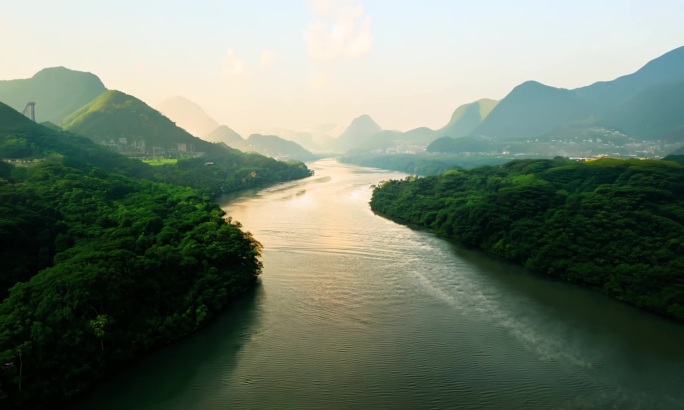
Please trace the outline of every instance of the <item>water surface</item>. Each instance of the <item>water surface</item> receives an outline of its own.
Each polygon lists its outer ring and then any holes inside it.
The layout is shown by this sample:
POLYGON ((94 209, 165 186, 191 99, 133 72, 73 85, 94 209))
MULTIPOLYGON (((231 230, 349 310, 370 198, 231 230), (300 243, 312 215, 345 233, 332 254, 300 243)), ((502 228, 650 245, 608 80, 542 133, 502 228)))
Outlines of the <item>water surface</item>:
POLYGON ((333 159, 313 163, 314 177, 225 198, 224 209, 264 244, 262 285, 234 305, 209 328, 150 356, 86 397, 80 407, 104 409, 269 409, 416 409, 420 408, 491 409, 669 409, 684 408, 684 327, 572 285, 554 281, 484 255, 465 250, 424 231, 410 229, 375 215, 369 210, 370 185, 384 179, 404 177, 399 173, 339 164, 333 159))

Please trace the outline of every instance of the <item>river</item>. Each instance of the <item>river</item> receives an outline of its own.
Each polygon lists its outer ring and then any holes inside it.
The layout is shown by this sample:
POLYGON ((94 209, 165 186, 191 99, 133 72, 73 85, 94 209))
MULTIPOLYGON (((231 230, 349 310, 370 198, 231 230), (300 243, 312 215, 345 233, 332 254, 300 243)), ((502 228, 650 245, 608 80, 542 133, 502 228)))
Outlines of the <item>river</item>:
POLYGON ((341 164, 329 158, 311 164, 316 176, 226 198, 221 206, 264 245, 261 286, 234 304, 208 328, 149 356, 85 396, 76 408, 119 409, 481 409, 684 409, 684 327, 578 287, 539 276, 512 265, 460 247, 424 231, 402 226, 373 214, 369 209, 370 185, 384 179, 404 177, 399 173, 341 164))

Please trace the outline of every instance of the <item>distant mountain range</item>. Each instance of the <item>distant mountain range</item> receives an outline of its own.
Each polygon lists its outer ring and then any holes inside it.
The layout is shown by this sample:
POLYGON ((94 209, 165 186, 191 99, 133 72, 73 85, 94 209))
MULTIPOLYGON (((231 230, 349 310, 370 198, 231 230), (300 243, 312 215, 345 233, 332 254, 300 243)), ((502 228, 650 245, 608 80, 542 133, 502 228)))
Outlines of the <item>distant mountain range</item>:
POLYGON ((203 137, 205 140, 223 143, 232 148, 245 152, 255 152, 267 156, 279 159, 306 161, 311 161, 317 157, 297 143, 274 135, 251 134, 246 141, 239 134, 227 126, 222 125, 203 137))
POLYGON ((388 130, 382 130, 370 116, 364 115, 354 119, 350 125, 331 145, 336 152, 348 152, 354 154, 382 151, 389 152, 408 150, 414 150, 419 146, 424 147, 436 139, 446 136, 453 137, 462 137, 471 134, 483 121, 499 102, 491 99, 482 99, 477 101, 460 106, 454 111, 449 122, 442 128, 435 130, 425 127, 420 127, 404 132, 388 130))
POLYGON ((612 81, 598 82, 588 86, 570 90, 556 88, 530 81, 517 86, 494 108, 489 116, 473 131, 473 135, 479 135, 502 139, 533 138, 550 131, 556 126, 565 124, 610 127, 633 137, 645 139, 667 139, 684 141, 684 115, 675 114, 684 112, 684 99, 681 93, 684 82, 684 47, 680 47, 652 60, 633 74, 623 76, 612 81))
POLYGON ((251 150, 249 145, 239 134, 229 127, 225 125, 221 125, 210 132, 201 136, 205 140, 213 142, 219 142, 244 152, 247 152, 251 150))
POLYGON ((297 143, 289 141, 274 135, 251 134, 246 141, 253 150, 261 154, 279 159, 295 159, 301 161, 310 161, 317 158, 317 157, 297 143))
POLYGON ((159 105, 160 111, 176 122, 177 125, 206 141, 223 143, 232 148, 245 152, 255 152, 263 155, 281 159, 286 159, 302 161, 309 161, 315 158, 312 153, 296 143, 274 135, 266 135, 254 134, 246 140, 235 131, 226 125, 221 125, 213 119, 197 104, 181 96, 177 96, 166 100, 159 105))
POLYGON ((93 74, 74 71, 61 67, 44 69, 29 79, 0 81, 0 99, 20 112, 28 101, 36 101, 37 121, 50 121, 67 129, 108 143, 117 143, 124 138, 135 142, 144 133, 147 146, 170 146, 190 142, 191 133, 210 141, 222 142, 233 148, 286 158, 306 160, 314 157, 303 145, 321 152, 353 153, 374 152, 417 152, 443 137, 472 138, 454 145, 443 140, 432 148, 444 147, 451 150, 461 146, 488 146, 482 141, 522 141, 541 138, 548 140, 590 134, 599 137, 604 130, 638 140, 666 140, 669 145, 684 142, 684 47, 680 47, 654 59, 632 74, 574 89, 555 88, 535 81, 528 81, 517 86, 501 101, 483 99, 457 107, 446 125, 436 130, 421 127, 405 132, 384 130, 368 115, 359 116, 336 138, 329 138, 323 134, 282 130, 264 138, 259 136, 246 140, 227 126, 221 126, 197 104, 183 97, 172 97, 158 106, 175 124, 139 100, 116 91, 107 91, 101 81, 93 74))
POLYGON ((21 113, 28 102, 35 102, 36 118, 38 122, 48 121, 57 124, 61 123, 66 116, 94 99, 107 90, 99 78, 91 73, 75 71, 62 67, 54 67, 41 70, 29 79, 6 80, 0 81, 0 100, 21 113))
POLYGON ((415 145, 428 146, 428 152, 487 152, 492 146, 491 141, 519 141, 533 139, 574 138, 584 135, 600 138, 603 132, 608 132, 613 140, 616 133, 635 140, 664 140, 669 144, 684 143, 684 47, 679 47, 651 61, 634 73, 609 81, 599 82, 572 90, 552 87, 535 81, 528 81, 517 86, 501 101, 483 99, 457 108, 448 124, 437 130, 419 128, 406 132, 390 131, 369 127, 363 130, 358 122, 362 119, 365 124, 375 123, 366 115, 355 119, 345 133, 340 136, 334 147, 338 150, 357 154, 367 152, 400 152, 404 150, 416 150, 415 145))

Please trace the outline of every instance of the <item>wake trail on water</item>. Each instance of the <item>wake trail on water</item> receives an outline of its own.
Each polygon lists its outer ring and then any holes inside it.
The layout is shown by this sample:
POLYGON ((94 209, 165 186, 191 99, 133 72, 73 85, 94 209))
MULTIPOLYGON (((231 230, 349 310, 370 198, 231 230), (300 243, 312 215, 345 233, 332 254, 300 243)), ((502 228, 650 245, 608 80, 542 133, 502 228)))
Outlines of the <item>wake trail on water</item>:
MULTIPOLYGON (((530 301, 513 300, 497 289, 500 285, 491 281, 485 276, 474 276, 471 271, 455 261, 448 261, 449 257, 438 260, 426 260, 425 255, 440 255, 440 251, 434 252, 421 252, 413 257, 413 268, 409 272, 416 282, 427 292, 448 305, 457 313, 472 318, 475 314, 478 319, 489 322, 504 329, 524 346, 527 350, 535 353, 541 360, 560 362, 581 368, 590 369, 593 365, 592 360, 582 355, 563 337, 553 337, 554 334, 566 335, 571 329, 558 329, 558 326, 552 323, 527 320, 534 315, 526 314, 525 307, 536 309, 534 316, 538 318, 540 306, 529 307, 530 301), (555 327, 554 332, 549 332, 549 326, 555 327)), ((419 251, 424 246, 435 246, 425 243, 418 246, 419 251)), ((520 300, 525 297, 520 294, 520 300)))

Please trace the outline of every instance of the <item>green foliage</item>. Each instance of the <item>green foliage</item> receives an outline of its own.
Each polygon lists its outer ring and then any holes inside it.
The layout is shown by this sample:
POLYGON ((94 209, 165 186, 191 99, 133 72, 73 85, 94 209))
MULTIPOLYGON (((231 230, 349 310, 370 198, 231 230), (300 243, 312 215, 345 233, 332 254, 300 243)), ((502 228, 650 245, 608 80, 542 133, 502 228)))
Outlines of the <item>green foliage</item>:
POLYGON ((309 177, 313 173, 302 162, 283 162, 255 153, 242 153, 236 150, 226 150, 225 154, 210 157, 181 159, 174 165, 164 165, 155 167, 154 180, 201 189, 213 196, 244 189, 252 188, 289 180, 309 177))
POLYGON ((170 149, 171 145, 181 143, 198 145, 194 150, 199 151, 205 151, 212 148, 212 144, 203 141, 191 135, 184 130, 176 126, 173 122, 156 111, 137 98, 115 90, 110 90, 105 92, 93 101, 77 110, 67 117, 61 125, 66 130, 86 136, 96 141, 118 140, 120 138, 128 138, 131 142, 138 141, 144 141, 147 147, 159 146, 166 150, 170 149))
POLYGON ((618 299, 684 321, 684 181, 684 167, 672 161, 604 159, 587 163, 581 163, 557 158, 553 160, 516 160, 501 166, 449 171, 442 175, 385 182, 375 189, 371 201, 373 211, 395 219, 426 226, 465 245, 477 248, 518 263, 532 270, 595 288, 618 299))
POLYGON ((60 399, 75 394, 124 363, 145 351, 183 336, 204 325, 237 295, 253 285, 260 271, 260 245, 237 225, 224 219, 224 213, 210 198, 193 189, 132 179, 95 169, 76 169, 55 161, 45 161, 29 169, 27 180, 0 185, 0 241, 7 245, 0 249, 0 261, 3 267, 0 290, 9 296, 0 304, 0 355, 5 365, 0 372, 0 382, 12 405, 37 406, 48 400, 60 399))
POLYGON ((311 175, 304 163, 287 163, 210 144, 215 150, 203 158, 190 158, 155 167, 124 157, 81 136, 42 127, 0 102, 0 151, 22 159, 17 164, 0 161, 0 265, 3 269, 0 278, 0 384, 0 407, 36 408, 72 396, 144 352, 188 334, 206 324, 236 296, 253 286, 261 269, 259 243, 224 215, 210 197, 221 193, 311 175))
POLYGON ((127 158, 94 143, 87 138, 70 133, 53 130, 32 122, 21 114, 0 102, 0 158, 25 159, 45 158, 55 154, 65 157, 70 161, 72 166, 84 166, 88 164, 96 166, 104 170, 143 177, 151 175, 150 168, 139 161, 127 158))

